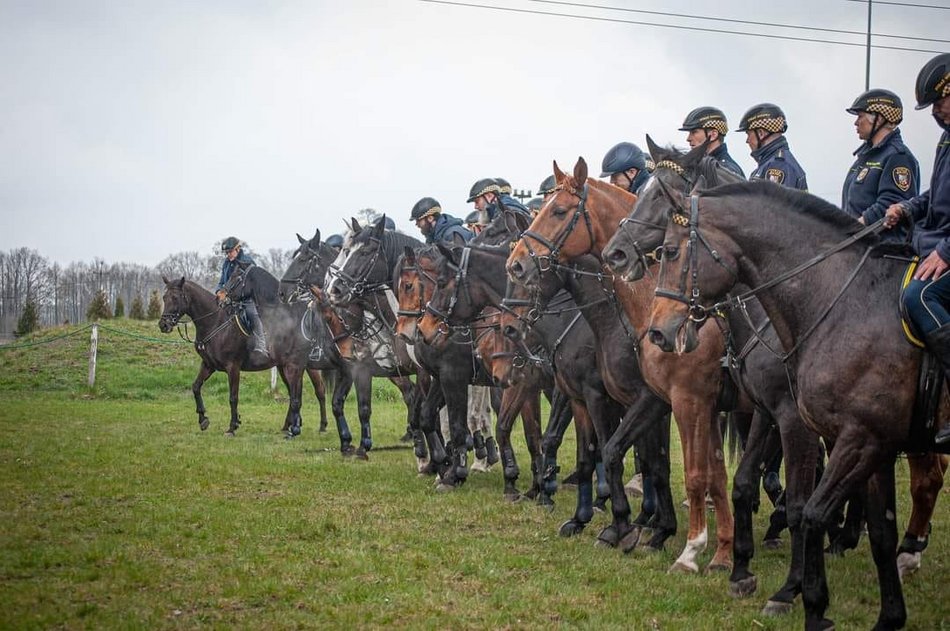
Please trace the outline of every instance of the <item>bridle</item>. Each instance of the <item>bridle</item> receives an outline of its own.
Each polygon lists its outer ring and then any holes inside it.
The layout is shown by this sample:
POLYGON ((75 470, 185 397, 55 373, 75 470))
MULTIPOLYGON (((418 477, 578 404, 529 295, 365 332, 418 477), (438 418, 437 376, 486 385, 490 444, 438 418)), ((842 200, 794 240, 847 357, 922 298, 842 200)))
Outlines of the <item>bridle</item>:
MULTIPOLYGON (((370 236, 366 244, 375 244, 373 254, 355 274, 348 274, 343 269, 331 264, 329 268, 336 280, 346 288, 351 297, 358 298, 370 293, 376 292, 388 287, 389 280, 369 284, 368 279, 374 270, 379 260, 382 247, 382 240, 375 236, 370 236)), ((343 262, 344 268, 349 259, 343 262)))
POLYGON ((423 278, 430 282, 434 288, 437 284, 436 280, 431 274, 416 263, 415 264, 403 266, 401 272, 412 272, 418 280, 420 285, 417 292, 418 298, 418 306, 416 310, 398 309, 396 313, 398 316, 418 319, 423 317, 426 307, 424 293, 421 286, 421 282, 423 278))
POLYGON ((282 283, 295 285, 294 291, 289 294, 287 298, 288 303, 299 301, 309 301, 311 293, 309 288, 311 279, 316 275, 316 268, 320 262, 320 251, 312 248, 309 242, 300 246, 294 257, 294 259, 306 254, 306 262, 300 274, 295 278, 284 278, 279 281, 282 283))
POLYGON ((580 218, 583 217, 588 233, 590 241, 590 249, 593 250, 595 243, 592 224, 586 205, 588 193, 588 186, 586 182, 580 190, 562 183, 554 189, 553 193, 563 190, 577 197, 579 202, 568 224, 557 237, 552 240, 530 229, 523 232, 521 238, 528 252, 529 256, 534 262, 539 272, 542 273, 549 270, 552 264, 558 260, 561 249, 579 222, 580 218), (532 248, 529 242, 529 238, 548 249, 548 254, 540 255, 532 248))
MULTIPOLYGON (((468 323, 463 326, 451 324, 451 319, 454 313, 455 308, 459 301, 460 293, 464 287, 468 301, 472 301, 467 281, 469 263, 471 251, 471 246, 464 246, 459 263, 456 267, 454 288, 444 312, 433 305, 433 301, 439 288, 437 282, 431 298, 424 306, 424 310, 439 320, 438 329, 442 334, 447 334, 453 329, 468 328, 468 323)), ((452 265, 451 261, 446 261, 447 264, 452 265)))

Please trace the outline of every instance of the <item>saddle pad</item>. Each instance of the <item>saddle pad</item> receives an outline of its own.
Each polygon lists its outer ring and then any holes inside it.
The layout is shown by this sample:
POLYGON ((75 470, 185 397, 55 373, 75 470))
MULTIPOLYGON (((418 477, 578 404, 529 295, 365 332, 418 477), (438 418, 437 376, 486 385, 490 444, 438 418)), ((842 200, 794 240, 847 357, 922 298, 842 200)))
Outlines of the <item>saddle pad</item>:
MULTIPOLYGON (((920 340, 920 336, 908 318, 902 302, 899 299, 899 308, 902 327, 906 338, 911 344, 920 348, 925 348, 925 344, 920 340)), ((913 261, 909 263, 901 282, 899 294, 907 287, 912 279, 917 267, 919 263, 919 257, 914 257, 913 261)))

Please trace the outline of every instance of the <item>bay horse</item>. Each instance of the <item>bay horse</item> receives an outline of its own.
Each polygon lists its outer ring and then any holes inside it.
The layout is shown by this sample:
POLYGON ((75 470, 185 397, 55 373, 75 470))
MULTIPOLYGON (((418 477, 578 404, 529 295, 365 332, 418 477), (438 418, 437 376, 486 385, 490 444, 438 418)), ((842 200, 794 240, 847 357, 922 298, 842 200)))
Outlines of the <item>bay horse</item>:
MULTIPOLYGON (((640 345, 640 369, 644 379, 654 392, 670 403, 679 432, 683 453, 687 496, 689 500, 689 528, 684 549, 672 567, 672 571, 699 572, 697 558, 707 544, 705 501, 708 490, 716 511, 716 547, 709 569, 732 569, 733 521, 726 490, 727 481, 721 434, 717 419, 717 403, 722 386, 721 360, 725 350, 725 339, 718 330, 707 328, 701 332, 700 354, 687 359, 665 354, 649 345, 640 345)), ((552 263, 565 264, 587 253, 599 254, 621 221, 632 208, 637 197, 610 184, 588 179, 587 163, 581 157, 575 166, 573 176, 565 175, 554 162, 556 189, 512 251, 507 262, 508 277, 515 283, 537 288, 543 273, 550 271, 552 263)), ((633 328, 639 331, 646 331, 652 287, 644 283, 632 286, 615 277, 613 288, 633 328)), ((632 417, 626 418, 612 438, 618 445, 606 445, 604 453, 623 454, 622 445, 627 445, 650 426, 632 417)))
MULTIPOLYGON (((678 190, 687 195, 698 182, 713 186, 733 181, 741 181, 698 148, 684 154, 675 150, 658 147, 647 135, 647 144, 658 168, 644 187, 635 209, 620 225, 617 232, 604 249, 603 256, 607 264, 626 280, 637 280, 645 274, 648 266, 655 265, 665 237, 669 214, 676 210, 666 190, 678 190)), ((932 517, 947 467, 947 457, 930 452, 907 453, 909 469, 912 506, 905 533, 898 549, 898 566, 901 576, 914 572, 920 568, 923 550, 928 546, 932 517)), ((793 431, 802 439, 808 438, 792 427, 801 421, 798 415, 772 414, 780 426, 792 426, 782 432, 793 431)), ((807 497, 790 499, 789 520, 794 523, 799 521, 807 497)), ((851 499, 849 503, 849 515, 845 529, 860 528, 860 522, 851 516, 851 499)), ((852 548, 858 534, 845 532, 842 538, 851 540, 843 546, 852 548)), ((764 369, 745 371, 744 379, 765 374, 764 369)), ((773 342, 774 329, 767 330, 769 347, 776 348, 777 338, 773 342)), ((833 540, 830 548, 840 550, 842 546, 833 540)), ((741 467, 736 474, 736 486, 739 487, 741 467)), ((740 318, 739 314, 729 313, 730 319, 740 318)), ((766 391, 753 385, 752 390, 766 391)), ((741 536, 737 531, 737 546, 741 536)))
MULTIPOLYGON (((272 359, 260 353, 253 353, 249 337, 235 320, 237 316, 232 312, 219 306, 214 294, 197 284, 182 277, 173 281, 162 276, 165 287, 163 298, 163 312, 159 320, 159 328, 164 333, 169 333, 178 325, 182 316, 189 316, 195 327, 194 347, 202 362, 192 388, 200 430, 207 430, 210 424, 201 392, 203 384, 215 371, 226 372, 229 386, 230 421, 227 434, 233 437, 241 423, 238 408, 241 371, 261 371, 270 369, 276 365, 272 359)), ((325 385, 318 367, 306 369, 320 404, 321 424, 326 426, 326 406, 325 385)), ((291 431, 290 416, 281 430, 289 435, 291 431)))
MULTIPOLYGON (((403 344, 394 338, 382 323, 374 320, 364 327, 364 319, 374 317, 354 308, 337 308, 330 305, 323 294, 326 272, 337 256, 337 251, 321 241, 320 230, 311 239, 305 239, 298 234, 299 246, 281 280, 285 302, 303 301, 309 304, 310 321, 318 328, 316 337, 329 337, 325 354, 348 377, 344 386, 334 391, 333 412, 342 434, 350 435, 345 416, 344 403, 352 384, 356 385, 357 409, 361 427, 370 427, 372 411, 372 377, 386 377, 397 387, 407 409, 407 425, 420 469, 426 465, 427 452, 417 423, 423 396, 429 385, 429 375, 414 362, 403 344), (409 376, 418 373, 416 385, 409 376)), ((364 450, 356 452, 359 457, 366 457, 364 450)))
MULTIPOLYGON (((876 225, 866 228, 832 205, 816 197, 764 182, 727 185, 688 197, 661 184, 673 212, 665 236, 650 337, 663 350, 690 353, 695 349, 695 332, 705 328, 703 315, 717 309, 740 309, 751 296, 756 295, 774 325, 782 347, 775 352, 784 360, 802 419, 813 431, 836 441, 823 476, 806 505, 802 521, 804 565, 803 598, 807 629, 826 629, 834 626, 825 616, 829 601, 822 542, 831 517, 851 493, 864 492, 871 550, 877 570, 881 602, 875 629, 901 629, 907 616, 897 564, 897 540, 894 466, 898 452, 928 450, 933 443, 910 440, 922 351, 907 342, 893 302, 906 265, 874 253, 876 225), (754 289, 724 300, 739 282, 754 289)), ((950 402, 944 391, 937 417, 946 420, 950 402)))

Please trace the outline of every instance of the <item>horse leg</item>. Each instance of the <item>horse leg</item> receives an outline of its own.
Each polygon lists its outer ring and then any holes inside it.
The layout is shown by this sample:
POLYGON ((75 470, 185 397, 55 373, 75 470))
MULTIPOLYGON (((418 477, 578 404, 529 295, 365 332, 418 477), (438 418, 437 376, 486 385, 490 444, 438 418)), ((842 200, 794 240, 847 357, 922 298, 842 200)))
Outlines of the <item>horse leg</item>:
MULTIPOLYGON (((836 444, 819 483, 805 506, 802 518, 802 531, 804 551, 803 566, 802 595, 807 629, 828 629, 834 626, 832 621, 824 617, 829 603, 829 594, 825 569, 823 541, 828 525, 835 513, 851 495, 864 489, 876 463, 885 458, 880 446, 859 429, 863 426, 855 420, 837 437, 836 444)), ((894 546, 891 551, 895 576, 896 572, 896 534, 894 546)), ((875 509, 883 502, 876 500, 875 509)), ((893 458, 887 458, 893 465, 893 458)))
POLYGON ((397 377, 390 379, 399 389, 403 401, 407 409, 406 430, 405 434, 399 438, 399 442, 413 442, 413 429, 415 421, 414 416, 414 407, 416 403, 417 392, 417 388, 410 378, 406 377, 397 377))
POLYGON ((337 428, 341 446, 341 454, 345 457, 353 455, 355 450, 352 445, 352 436, 345 415, 345 402, 353 383, 353 380, 349 370, 340 368, 337 372, 331 406, 337 428))
POLYGON ((240 420, 238 410, 240 379, 240 366, 234 363, 229 365, 227 370, 229 389, 229 400, 231 416, 228 430, 225 434, 232 437, 234 436, 240 424, 240 420))
MULTIPOLYGON (((723 447, 723 438, 719 423, 716 422, 708 428, 707 437, 707 471, 708 491, 712 499, 716 515, 717 546, 713 557, 707 567, 707 571, 723 570, 732 572, 732 551, 734 539, 734 523, 728 489, 728 476, 726 471, 723 447)), ((716 419, 718 415, 713 412, 712 418, 716 419)))
POLYGON ((898 549, 898 568, 902 578, 919 569, 923 550, 927 547, 930 531, 930 520, 934 511, 938 496, 942 488, 948 461, 948 456, 934 453, 908 454, 907 458, 910 470, 912 506, 911 514, 905 534, 898 549))
POLYGON ((568 397, 556 387, 552 393, 548 425, 541 441, 542 463, 541 471, 542 495, 538 502, 554 506, 551 497, 557 490, 557 476, 561 470, 557 462, 557 453, 567 428, 573 419, 572 406, 568 397))
POLYGON ((318 400, 320 412, 320 419, 319 432, 326 432, 327 426, 326 397, 326 385, 320 370, 315 368, 306 368, 307 372, 310 378, 316 396, 318 400))
POLYGON ((749 569, 750 562, 754 555, 753 513, 757 511, 759 503, 759 482, 768 457, 768 453, 780 447, 780 435, 774 426, 772 417, 764 410, 758 409, 753 413, 753 419, 743 454, 733 478, 732 500, 734 509, 735 537, 733 549, 733 570, 730 577, 730 594, 739 597, 749 596, 755 592, 757 585, 757 578, 749 569))
POLYGON ((424 433, 421 427, 421 415, 422 405, 425 394, 422 385, 422 377, 418 376, 416 381, 412 386, 410 398, 407 402, 407 420, 413 445, 413 449, 417 462, 417 471, 421 473, 425 470, 429 463, 428 453, 424 433))
POLYGON ((802 526, 802 519, 804 508, 814 490, 818 467, 823 458, 820 440, 817 435, 805 426, 800 417, 795 401, 789 396, 773 407, 779 427, 785 463, 786 488, 784 494, 789 532, 791 557, 787 577, 781 588, 769 597, 762 613, 766 615, 781 615, 791 611, 796 596, 801 593, 804 568, 804 542, 802 526))
MULTIPOLYGON (((594 467, 594 451, 597 447, 595 434, 590 412, 583 402, 571 401, 577 437, 577 464, 578 480, 576 509, 573 517, 562 524, 559 529, 559 536, 568 537, 579 534, 590 521, 593 515, 593 489, 592 478, 594 467)), ((587 404, 593 403, 590 399, 587 404)))
POLYGON ((443 379, 443 394, 448 415, 451 446, 449 453, 450 462, 449 469, 436 490, 443 492, 451 490, 461 485, 466 480, 468 475, 467 458, 472 439, 467 423, 468 395, 468 378, 463 379, 459 378, 448 383, 443 379))
POLYGON ((302 399, 302 384, 303 366, 291 365, 286 365, 279 369, 282 378, 287 388, 289 397, 288 410, 285 423, 287 430, 285 438, 291 439, 299 435, 301 431, 302 420, 300 411, 302 399))
POLYGON ((877 570, 880 589, 881 605, 875 629, 901 629, 906 621, 906 609, 896 559, 898 540, 896 520, 895 457, 884 459, 879 468, 871 478, 867 487, 866 512, 869 539, 872 553, 877 570))
POLYGON ((439 411, 444 403, 444 398, 439 380, 433 379, 421 407, 420 416, 420 426, 426 440, 430 456, 430 460, 424 469, 420 470, 419 474, 434 474, 439 473, 446 463, 447 455, 439 429, 439 411))
POLYGON ((532 485, 525 495, 530 499, 540 500, 541 478, 541 451, 540 444, 541 440, 540 421, 540 389, 533 385, 527 387, 528 393, 527 399, 521 409, 521 416, 526 443, 531 459, 532 485))
POLYGON ((502 400, 497 419, 496 432, 503 470, 504 486, 503 496, 506 500, 513 501, 519 500, 521 496, 516 484, 520 473, 511 443, 511 434, 514 422, 525 398, 523 384, 517 384, 505 389, 502 395, 502 400))
POLYGON ((360 443, 355 454, 358 459, 368 460, 367 452, 372 448, 371 418, 372 410, 372 378, 366 371, 356 368, 355 380, 357 399, 357 407, 361 433, 360 443))
POLYGON ((196 407, 196 412, 198 416, 198 421, 201 431, 207 430, 211 422, 206 415, 206 410, 201 392, 204 383, 215 370, 203 361, 195 380, 192 385, 192 389, 196 407))
POLYGON ((695 573, 699 571, 697 557, 705 550, 707 543, 707 529, 705 511, 705 496, 708 486, 708 477, 710 431, 714 426, 718 428, 716 417, 708 404, 700 403, 697 397, 681 396, 673 402, 673 415, 677 424, 683 453, 684 475, 687 498, 689 502, 689 523, 686 546, 669 571, 695 573))

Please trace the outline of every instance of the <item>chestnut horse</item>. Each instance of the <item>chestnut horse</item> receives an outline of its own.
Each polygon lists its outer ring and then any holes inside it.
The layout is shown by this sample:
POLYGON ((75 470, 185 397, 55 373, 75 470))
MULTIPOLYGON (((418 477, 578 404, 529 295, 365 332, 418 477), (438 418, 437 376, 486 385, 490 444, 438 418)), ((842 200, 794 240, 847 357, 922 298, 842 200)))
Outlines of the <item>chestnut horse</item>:
MULTIPOLYGON (((727 481, 721 435, 717 420, 717 403, 722 385, 721 359, 726 351, 722 332, 709 327, 700 332, 699 354, 689 359, 668 355, 649 345, 641 346, 640 367, 644 379, 657 394, 670 403, 679 432, 684 458, 686 490, 689 501, 689 526, 685 548, 670 570, 699 572, 697 558, 707 544, 705 501, 707 490, 716 510, 717 544, 709 569, 728 569, 732 568, 733 520, 726 489, 727 481)), ((580 158, 571 177, 554 165, 556 188, 509 256, 507 266, 509 278, 516 283, 537 288, 542 273, 551 270, 551 263, 565 263, 588 253, 599 254, 635 201, 635 196, 612 185, 589 179, 586 162, 580 158)), ((648 329, 649 306, 652 299, 652 286, 647 280, 631 286, 617 278, 613 282, 614 291, 630 322, 637 331, 648 329)), ((638 430, 624 430, 623 425, 615 436, 627 442, 635 438, 638 430)), ((636 419, 628 419, 637 428, 636 419)))
MULTIPOLYGON (((772 321, 781 342, 781 354, 804 422, 819 434, 836 441, 823 476, 806 505, 803 518, 804 558, 803 600, 807 629, 826 629, 834 625, 825 615, 829 602, 823 550, 823 534, 833 516, 850 494, 864 491, 871 550, 877 570, 881 600, 876 629, 896 629, 904 626, 907 616, 898 569, 894 462, 900 451, 928 449, 926 440, 912 438, 922 351, 905 341, 900 319, 892 305, 905 265, 874 253, 876 225, 866 228, 832 205, 816 197, 763 182, 726 185, 689 198, 661 184, 669 206, 675 208, 666 231, 650 338, 667 351, 694 352, 705 314, 720 308, 741 308, 753 296, 758 298, 772 321), (723 300, 740 283, 753 289, 723 300)), ((950 403, 945 391, 936 418, 947 419, 950 403)))

